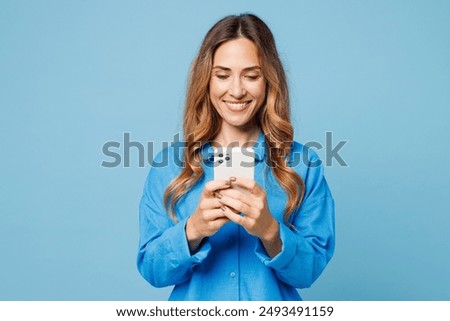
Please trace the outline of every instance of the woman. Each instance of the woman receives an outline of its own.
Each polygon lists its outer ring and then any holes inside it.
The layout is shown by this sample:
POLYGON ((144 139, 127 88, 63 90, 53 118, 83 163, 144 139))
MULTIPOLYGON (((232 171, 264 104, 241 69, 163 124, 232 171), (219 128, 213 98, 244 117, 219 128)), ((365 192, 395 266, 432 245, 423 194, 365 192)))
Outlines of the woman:
POLYGON ((215 24, 206 35, 191 70, 184 115, 184 150, 182 154, 183 167, 177 159, 177 152, 173 146, 162 151, 154 159, 156 165, 165 157, 169 166, 150 168, 140 205, 140 244, 137 263, 141 275, 155 287, 175 285, 169 300, 301 300, 296 288, 310 287, 323 270, 334 252, 334 203, 316 153, 293 141, 293 129, 291 124, 287 83, 271 31, 263 21, 254 15, 244 14, 237 16, 227 16, 215 24), (228 146, 232 144, 242 146, 253 145, 255 153, 254 180, 241 177, 231 177, 227 180, 214 180, 213 168, 210 163, 214 146, 228 146))

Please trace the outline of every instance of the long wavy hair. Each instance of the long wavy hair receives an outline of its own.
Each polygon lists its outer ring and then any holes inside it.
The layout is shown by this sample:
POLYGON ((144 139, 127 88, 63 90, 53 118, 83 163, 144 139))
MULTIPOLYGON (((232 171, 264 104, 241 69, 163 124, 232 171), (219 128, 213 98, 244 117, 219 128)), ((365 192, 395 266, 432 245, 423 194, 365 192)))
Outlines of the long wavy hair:
POLYGON ((293 129, 290 118, 289 96, 286 76, 276 48, 274 37, 266 24, 254 14, 228 15, 216 23, 207 33, 197 55, 192 64, 189 77, 184 113, 183 126, 185 145, 183 158, 185 165, 180 174, 167 187, 164 194, 164 204, 171 218, 176 222, 175 207, 177 203, 198 181, 204 174, 201 164, 201 147, 216 137, 221 129, 221 118, 212 104, 209 93, 209 84, 212 72, 214 54, 220 45, 228 41, 240 38, 247 38, 257 46, 262 71, 266 82, 266 100, 255 116, 258 124, 264 136, 267 147, 268 164, 278 182, 287 194, 287 201, 284 212, 284 220, 288 225, 290 214, 300 206, 304 195, 305 186, 301 177, 287 165, 293 140, 293 129))

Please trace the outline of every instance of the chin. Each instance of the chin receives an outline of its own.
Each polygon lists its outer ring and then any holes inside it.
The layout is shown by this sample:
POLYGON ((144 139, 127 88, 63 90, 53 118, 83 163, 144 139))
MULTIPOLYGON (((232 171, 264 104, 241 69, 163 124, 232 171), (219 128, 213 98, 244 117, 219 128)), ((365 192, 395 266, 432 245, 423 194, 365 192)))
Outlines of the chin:
POLYGON ((251 129, 251 122, 247 120, 240 120, 236 121, 228 120, 225 119, 224 121, 230 126, 237 128, 241 129, 239 130, 244 130, 251 129))

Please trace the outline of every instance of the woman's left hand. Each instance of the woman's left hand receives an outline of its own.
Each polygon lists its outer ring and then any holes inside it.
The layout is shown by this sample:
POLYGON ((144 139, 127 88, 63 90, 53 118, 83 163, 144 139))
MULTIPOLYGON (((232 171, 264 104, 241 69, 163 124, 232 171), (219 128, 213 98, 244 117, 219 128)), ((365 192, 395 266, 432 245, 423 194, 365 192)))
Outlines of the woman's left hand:
POLYGON ((231 186, 237 186, 245 190, 243 191, 233 188, 222 190, 215 193, 215 197, 224 205, 221 209, 230 220, 244 227, 247 232, 259 238, 270 257, 273 257, 281 251, 281 241, 279 233, 279 224, 271 214, 268 207, 266 193, 255 181, 247 178, 239 177, 230 177, 231 186))

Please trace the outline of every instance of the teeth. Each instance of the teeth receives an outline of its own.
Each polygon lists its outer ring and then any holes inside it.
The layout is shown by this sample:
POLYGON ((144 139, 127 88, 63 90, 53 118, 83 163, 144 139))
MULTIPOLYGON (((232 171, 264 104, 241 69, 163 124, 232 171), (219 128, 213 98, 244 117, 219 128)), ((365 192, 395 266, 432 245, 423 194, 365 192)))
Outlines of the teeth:
POLYGON ((247 104, 247 102, 237 103, 230 102, 226 102, 226 104, 232 108, 236 109, 240 109, 244 108, 247 104))

